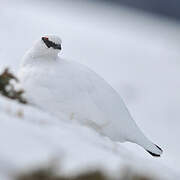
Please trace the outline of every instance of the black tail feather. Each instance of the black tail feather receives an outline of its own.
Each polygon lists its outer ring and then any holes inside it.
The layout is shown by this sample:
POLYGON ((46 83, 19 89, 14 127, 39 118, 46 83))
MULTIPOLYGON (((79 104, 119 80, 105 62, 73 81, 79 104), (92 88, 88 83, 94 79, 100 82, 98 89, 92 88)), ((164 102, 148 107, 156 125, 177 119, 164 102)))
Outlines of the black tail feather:
POLYGON ((155 145, 157 148, 163 152, 163 151, 159 146, 155 145))
MULTIPOLYGON (((145 150, 154 157, 160 157, 161 155, 160 154, 156 154, 148 150, 145 150)), ((163 151, 159 146, 155 145, 162 153, 163 151)))
POLYGON ((160 157, 160 155, 158 154, 153 153, 147 150, 146 151, 154 157, 160 157))

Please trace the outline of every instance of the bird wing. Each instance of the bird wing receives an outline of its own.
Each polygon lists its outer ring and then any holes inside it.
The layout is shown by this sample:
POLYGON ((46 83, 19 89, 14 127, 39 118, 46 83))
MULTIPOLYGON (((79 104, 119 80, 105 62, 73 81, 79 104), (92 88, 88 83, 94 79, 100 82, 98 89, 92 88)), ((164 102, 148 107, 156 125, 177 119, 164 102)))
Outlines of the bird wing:
MULTIPOLYGON (((126 107, 123 101, 117 92, 102 78, 94 72, 86 67, 82 65, 76 66, 74 69, 76 69, 78 74, 74 75, 74 78, 79 78, 74 81, 80 86, 84 93, 83 96, 81 93, 81 99, 84 98, 85 103, 88 109, 88 105, 91 104, 91 108, 95 108, 98 113, 94 113, 95 115, 95 116, 89 120, 93 122, 100 126, 102 130, 113 131, 109 133, 114 136, 117 137, 124 136, 124 134, 128 134, 128 126, 132 129, 138 130, 137 129, 136 123, 132 120, 131 116, 126 107), (101 114, 97 117, 96 115, 101 114)), ((92 113, 93 114, 93 110, 89 109, 92 113)))

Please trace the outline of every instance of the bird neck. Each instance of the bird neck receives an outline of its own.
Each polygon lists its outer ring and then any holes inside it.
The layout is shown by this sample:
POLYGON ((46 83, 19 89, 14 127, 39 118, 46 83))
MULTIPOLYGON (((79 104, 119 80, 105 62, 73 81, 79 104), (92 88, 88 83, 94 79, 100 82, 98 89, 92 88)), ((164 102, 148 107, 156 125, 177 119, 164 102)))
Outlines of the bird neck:
POLYGON ((21 66, 31 65, 34 64, 38 64, 52 62, 56 61, 58 58, 58 53, 54 52, 50 53, 51 52, 47 53, 43 53, 38 50, 37 52, 35 49, 30 49, 25 55, 23 58, 23 60, 21 66))
POLYGON ((37 48, 33 48, 28 52, 27 53, 33 58, 42 58, 46 59, 47 58, 55 59, 59 56, 58 55, 59 52, 55 50, 53 50, 49 48, 50 49, 43 49, 45 48, 40 49, 42 48, 36 49, 37 48))

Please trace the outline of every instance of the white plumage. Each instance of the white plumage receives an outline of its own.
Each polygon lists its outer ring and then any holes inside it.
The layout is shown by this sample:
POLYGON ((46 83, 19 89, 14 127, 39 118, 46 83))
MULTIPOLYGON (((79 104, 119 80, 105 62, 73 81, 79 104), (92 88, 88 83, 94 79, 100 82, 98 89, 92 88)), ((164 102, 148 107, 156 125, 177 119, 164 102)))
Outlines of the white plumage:
POLYGON ((61 40, 59 37, 50 35, 43 37, 37 41, 29 51, 25 55, 19 71, 19 76, 26 93, 26 96, 30 102, 60 117, 63 112, 68 116, 70 121, 77 121, 82 124, 89 126, 115 141, 121 141, 119 142, 129 141, 137 144, 141 146, 153 156, 160 156, 162 152, 161 148, 160 148, 145 137, 129 113, 125 105, 119 95, 107 82, 94 72, 88 68, 80 64, 61 59, 58 54, 61 49, 61 40))

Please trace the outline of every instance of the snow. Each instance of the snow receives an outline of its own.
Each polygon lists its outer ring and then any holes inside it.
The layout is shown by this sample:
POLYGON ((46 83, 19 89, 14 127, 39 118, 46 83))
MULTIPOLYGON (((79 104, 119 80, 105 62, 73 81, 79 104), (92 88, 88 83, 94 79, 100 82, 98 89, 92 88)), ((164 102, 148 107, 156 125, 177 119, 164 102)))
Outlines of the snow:
POLYGON ((0 170, 4 172, 9 178, 16 174, 22 173, 30 169, 34 169, 42 166, 43 167, 54 160, 57 167, 56 168, 60 170, 61 174, 71 176, 80 173, 99 169, 108 176, 115 178, 120 178, 123 174, 124 168, 132 168, 134 172, 139 172, 143 175, 148 173, 150 176, 154 176, 158 179, 171 179, 172 177, 176 177, 169 169, 167 174, 162 173, 162 170, 166 170, 166 168, 151 161, 149 161, 148 165, 144 165, 143 159, 132 155, 132 152, 130 152, 120 145, 115 149, 115 143, 114 143, 100 135, 96 132, 86 127, 71 123, 64 123, 65 119, 58 119, 49 114, 29 105, 22 105, 6 98, 0 96, 0 140, 2 145, 0 149, 0 159, 1 163, 0 170))
MULTIPOLYGON (((16 70, 24 53, 32 44, 32 42, 43 34, 57 34, 62 37, 63 46, 62 57, 75 60, 87 65, 99 74, 113 86, 122 96, 133 117, 138 124, 149 137, 163 148, 164 152, 163 157, 152 161, 155 163, 163 165, 180 175, 180 155, 179 157, 180 146, 178 141, 180 121, 180 113, 179 109, 180 105, 180 92, 179 94, 180 83, 179 79, 180 73, 180 64, 179 37, 180 25, 175 22, 127 9, 95 4, 95 5, 82 2, 74 4, 73 1, 43 1, 43 7, 40 1, 7 1, 1 0, 0 15, 1 38, 0 49, 0 68, 8 66, 16 70)), ((142 157, 148 161, 152 158, 138 146, 130 144, 125 145, 120 145, 125 146, 134 154, 142 157)), ((9 124, 12 133, 6 134, 8 140, 14 137, 13 130, 17 123, 14 123, 12 127, 10 123, 9 124)), ((29 131, 29 137, 33 133, 29 131)), ((30 116, 34 115, 29 111, 30 116)), ((44 120, 46 115, 42 115, 44 120)), ((26 129, 30 129, 29 124, 26 129)), ((37 140, 35 138, 32 143, 37 140)), ((162 171, 164 173, 169 171, 162 171)))

